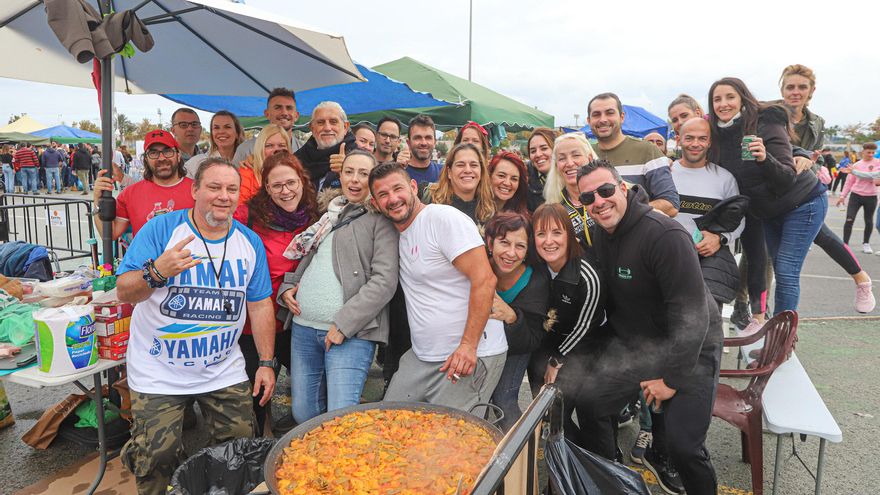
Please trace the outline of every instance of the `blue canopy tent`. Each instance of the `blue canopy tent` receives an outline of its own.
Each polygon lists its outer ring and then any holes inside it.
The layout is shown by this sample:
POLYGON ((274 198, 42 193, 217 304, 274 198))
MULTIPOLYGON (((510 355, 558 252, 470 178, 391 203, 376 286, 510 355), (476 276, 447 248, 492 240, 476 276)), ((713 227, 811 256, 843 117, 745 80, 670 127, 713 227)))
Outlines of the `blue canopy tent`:
MULTIPOLYGON (((390 79, 386 76, 357 64, 358 71, 366 78, 367 82, 349 83, 301 91, 296 94, 297 108, 301 116, 300 123, 306 123, 316 105, 323 101, 334 101, 340 104, 349 116, 394 109, 450 106, 451 103, 435 99, 430 94, 414 91, 408 85, 390 79)), ((178 103, 210 112, 215 112, 222 109, 228 110, 241 117, 249 117, 262 116, 266 106, 266 96, 243 97, 177 94, 163 94, 164 97, 178 103)))
POLYGON ((47 138, 51 140, 62 144, 85 143, 101 143, 101 135, 80 129, 64 125, 60 125, 51 127, 30 133, 35 136, 47 138))
MULTIPOLYGON (((666 120, 654 115, 643 108, 635 106, 623 105, 623 109, 625 118, 622 127, 623 134, 636 137, 641 138, 655 131, 665 137, 668 136, 669 129, 666 120)), ((583 132, 590 138, 595 138, 589 126, 589 124, 580 129, 583 132)))

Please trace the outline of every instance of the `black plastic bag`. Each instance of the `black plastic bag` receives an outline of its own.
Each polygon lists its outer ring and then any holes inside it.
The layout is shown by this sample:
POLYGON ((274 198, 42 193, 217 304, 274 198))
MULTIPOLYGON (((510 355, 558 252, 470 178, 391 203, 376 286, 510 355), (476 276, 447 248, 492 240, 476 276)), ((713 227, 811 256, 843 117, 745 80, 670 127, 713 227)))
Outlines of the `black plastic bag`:
POLYGON ((548 440, 545 449, 546 462, 548 466, 549 480, 554 493, 568 495, 651 495, 643 479, 639 473, 621 464, 613 462, 585 450, 559 435, 548 440))
POLYGON ((177 495, 229 495, 246 494, 264 481, 263 464, 276 439, 266 438, 240 438, 214 446, 204 448, 181 464, 174 473, 171 481, 172 489, 170 493, 177 495))

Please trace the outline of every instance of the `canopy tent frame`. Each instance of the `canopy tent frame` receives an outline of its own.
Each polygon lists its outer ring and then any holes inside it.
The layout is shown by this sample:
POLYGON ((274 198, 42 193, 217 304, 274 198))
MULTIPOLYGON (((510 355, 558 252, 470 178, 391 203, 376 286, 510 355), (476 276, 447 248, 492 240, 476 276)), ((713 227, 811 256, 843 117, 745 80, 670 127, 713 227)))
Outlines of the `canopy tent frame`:
MULTIPOLYGON (((198 0, 183 2, 173 6, 162 0, 143 0, 134 4, 131 10, 137 11, 151 5, 158 14, 140 19, 146 25, 156 25, 175 22, 180 25, 179 31, 193 37, 192 41, 204 46, 204 51, 229 68, 230 75, 238 73, 242 94, 252 91, 270 91, 269 87, 279 85, 276 81, 258 75, 228 54, 205 32, 200 22, 212 27, 224 21, 233 24, 235 28, 251 34, 258 44, 269 43, 281 49, 295 52, 296 56, 302 55, 303 64, 307 60, 338 74, 335 79, 361 81, 365 80, 353 65, 347 65, 346 60, 351 60, 344 45, 325 45, 328 49, 319 48, 314 42, 325 43, 341 40, 339 35, 324 34, 309 28, 302 28, 293 23, 263 15, 253 15, 246 6, 230 4, 229 8, 214 1, 198 0), (282 30, 263 32, 260 22, 280 26, 282 30), (211 14, 204 18, 187 18, 186 13, 205 12, 211 14), (322 35, 324 41, 307 38, 314 33, 322 35), (259 24, 248 25, 248 17, 254 17, 259 24), (294 36, 283 40, 285 30, 294 36), (301 40, 303 46, 297 46, 301 40)), ((158 92, 154 82, 145 84, 132 76, 131 62, 119 56, 118 76, 114 71, 113 54, 96 60, 100 65, 100 71, 93 71, 93 79, 100 73, 100 84, 96 84, 100 93, 102 140, 102 168, 107 174, 111 173, 114 139, 113 111, 115 90, 119 85, 127 94, 158 92)), ((115 217, 115 202, 109 192, 103 192, 98 202, 99 218, 102 223, 103 262, 112 266, 113 256, 112 224, 115 217)), ((0 30, 45 4, 45 0, 35 0, 22 3, 0 20, 0 30)), ((94 0, 99 15, 103 17, 113 12, 121 12, 116 6, 118 0, 94 0)), ((328 77, 305 77, 300 85, 306 88, 327 85, 328 77)), ((60 84, 78 85, 65 82, 60 84)))

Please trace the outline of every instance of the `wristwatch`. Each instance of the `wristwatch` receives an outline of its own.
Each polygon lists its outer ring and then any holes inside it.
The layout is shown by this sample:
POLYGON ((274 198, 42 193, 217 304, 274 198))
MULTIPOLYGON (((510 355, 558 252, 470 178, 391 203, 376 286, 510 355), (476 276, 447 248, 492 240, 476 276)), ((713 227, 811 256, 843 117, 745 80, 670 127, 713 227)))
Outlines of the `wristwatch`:
POLYGON ((548 364, 556 368, 561 368, 564 364, 564 362, 558 359, 554 356, 551 356, 548 361, 548 364))
POLYGON ((273 358, 270 360, 260 360, 258 363, 258 367, 268 367, 273 369, 274 370, 277 364, 277 358, 273 358))

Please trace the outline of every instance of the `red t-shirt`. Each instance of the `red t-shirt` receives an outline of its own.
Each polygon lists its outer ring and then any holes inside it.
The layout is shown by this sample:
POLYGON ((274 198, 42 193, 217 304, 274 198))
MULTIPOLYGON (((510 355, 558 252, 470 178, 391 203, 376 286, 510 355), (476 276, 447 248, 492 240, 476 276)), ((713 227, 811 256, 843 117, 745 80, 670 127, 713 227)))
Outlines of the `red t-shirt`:
POLYGON ((141 180, 130 186, 126 187, 117 199, 116 212, 117 218, 128 220, 132 228, 132 235, 136 236, 139 230, 151 219, 158 215, 177 210, 186 209, 194 207, 194 200, 192 196, 192 190, 193 181, 189 178, 183 178, 179 183, 169 186, 162 186, 148 180, 141 180))

